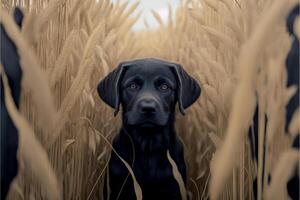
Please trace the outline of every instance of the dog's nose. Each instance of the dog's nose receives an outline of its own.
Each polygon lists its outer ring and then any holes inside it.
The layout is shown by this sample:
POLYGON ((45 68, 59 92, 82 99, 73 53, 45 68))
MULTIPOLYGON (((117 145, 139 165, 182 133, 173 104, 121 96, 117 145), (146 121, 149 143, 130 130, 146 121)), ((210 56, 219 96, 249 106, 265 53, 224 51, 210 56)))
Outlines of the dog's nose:
POLYGON ((154 100, 150 99, 144 99, 142 100, 141 100, 139 104, 140 110, 143 114, 144 113, 152 114, 156 112, 156 104, 154 100))

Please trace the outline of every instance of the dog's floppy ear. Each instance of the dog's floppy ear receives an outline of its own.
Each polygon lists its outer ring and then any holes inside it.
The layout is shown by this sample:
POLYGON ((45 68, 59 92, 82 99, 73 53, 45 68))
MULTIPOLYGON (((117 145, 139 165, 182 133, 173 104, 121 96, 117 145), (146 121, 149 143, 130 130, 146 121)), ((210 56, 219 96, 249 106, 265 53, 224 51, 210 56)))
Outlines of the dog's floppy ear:
POLYGON ((178 101, 179 109, 183 116, 185 114, 184 110, 190 106, 197 100, 201 93, 201 89, 199 85, 196 80, 189 75, 188 74, 183 68, 181 65, 177 64, 173 64, 171 67, 173 70, 177 78, 178 84, 178 101))
POLYGON ((97 89, 99 95, 104 102, 110 106, 115 109, 114 116, 118 114, 120 102, 120 84, 125 71, 125 68, 129 65, 123 64, 125 63, 120 63, 116 69, 115 69, 111 72, 102 80, 100 82, 97 89))

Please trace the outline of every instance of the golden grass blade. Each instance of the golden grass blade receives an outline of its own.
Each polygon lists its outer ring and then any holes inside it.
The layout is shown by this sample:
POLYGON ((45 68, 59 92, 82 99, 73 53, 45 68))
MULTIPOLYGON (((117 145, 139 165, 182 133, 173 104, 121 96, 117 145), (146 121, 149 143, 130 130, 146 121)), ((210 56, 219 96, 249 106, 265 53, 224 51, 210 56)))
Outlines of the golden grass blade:
POLYGON ((210 8, 216 12, 218 12, 218 6, 216 4, 218 3, 214 0, 210 1, 212 0, 203 0, 204 4, 205 4, 210 8))
POLYGON ((73 2, 73 6, 70 10, 69 14, 69 18, 70 20, 73 19, 80 7, 80 5, 81 1, 79 0, 75 0, 75 2, 73 2))
MULTIPOLYGON (((61 195, 59 187, 58 181, 52 168, 50 163, 46 152, 36 138, 34 132, 26 120, 22 116, 18 111, 16 107, 12 98, 11 93, 6 75, 3 73, 1 73, 2 78, 4 84, 5 102, 8 112, 18 131, 19 135, 19 149, 18 153, 22 161, 24 161, 25 165, 28 166, 35 176, 35 177, 40 183, 44 191, 47 195, 47 199, 61 199, 61 195)), ((1 72, 3 72, 3 68, 1 64, 1 72)))
POLYGON ((201 25, 201 28, 212 37, 214 37, 214 40, 218 40, 219 42, 224 44, 229 47, 231 51, 237 52, 237 48, 234 44, 234 41, 230 38, 224 34, 223 34, 212 28, 204 25, 201 25))
POLYGON ((243 49, 240 56, 239 65, 243 71, 240 71, 241 79, 233 99, 233 108, 231 112, 229 123, 225 140, 222 147, 216 156, 216 160, 212 168, 212 176, 210 184, 210 193, 211 199, 218 199, 221 192, 234 166, 233 164, 237 154, 240 144, 244 142, 244 134, 248 131, 246 131, 250 124, 254 112, 255 102, 255 97, 253 87, 254 76, 257 66, 257 61, 261 51, 269 40, 270 42, 272 27, 276 25, 283 20, 292 6, 295 5, 295 1, 285 1, 277 0, 263 17, 257 26, 256 30, 251 37, 243 49))
POLYGON ((204 19, 204 17, 196 10, 192 10, 188 13, 191 15, 192 19, 193 19, 200 24, 203 25, 205 24, 204 19))
POLYGON ((69 139, 65 140, 65 141, 63 145, 62 155, 63 155, 70 145, 74 144, 75 143, 75 139, 69 139))
POLYGON ((216 148, 220 148, 222 144, 222 142, 220 138, 219 139, 218 135, 215 134, 217 133, 209 132, 208 135, 209 137, 212 141, 216 148))
POLYGON ((169 150, 167 150, 167 157, 170 164, 171 164, 172 168, 173 175, 178 184, 180 191, 182 199, 183 200, 187 200, 187 195, 185 185, 182 177, 175 162, 172 158, 169 152, 169 150))
POLYGON ((76 76, 71 87, 67 93, 58 112, 62 115, 57 120, 57 125, 54 130, 52 134, 49 138, 48 144, 48 148, 50 148, 56 140, 65 124, 68 118, 68 114, 69 112, 75 104, 80 95, 83 90, 88 79, 93 71, 94 67, 93 60, 96 55, 96 45, 99 41, 99 37, 101 36, 100 32, 103 31, 103 23, 99 23, 99 24, 94 30, 89 38, 85 47, 82 59, 76 76))
POLYGON ((87 196, 87 200, 89 200, 91 197, 98 183, 102 177, 105 171, 106 170, 109 163, 110 162, 106 162, 106 163, 103 169, 97 179, 90 192, 89 193, 88 198, 87 196))
POLYGON ((266 194, 265 199, 270 200, 276 200, 289 199, 289 197, 287 191, 287 183, 295 171, 296 167, 300 160, 300 155, 298 150, 296 149, 290 149, 282 153, 275 167, 274 172, 272 172, 272 178, 271 183, 266 192, 266 194))
POLYGON ((47 83, 45 75, 41 69, 39 64, 31 48, 28 44, 23 38, 23 37, 13 21, 10 17, 5 11, 1 11, 1 22, 5 28, 8 34, 14 42, 18 50, 20 57, 20 62, 23 73, 23 82, 22 80, 23 87, 32 91, 32 97, 34 102, 37 107, 39 116, 38 121, 40 125, 43 129, 46 132, 52 129, 55 120, 57 116, 52 99, 52 95, 49 87, 47 83))
MULTIPOLYGON (((210 101, 211 102, 213 102, 214 106, 216 106, 220 110, 222 111, 223 110, 222 106, 223 108, 222 102, 219 100, 217 92, 214 88, 207 84, 205 84, 202 86, 204 89, 204 91, 207 97, 210 101)), ((224 110, 223 112, 225 112, 224 110)))
POLYGON ((74 50, 74 45, 76 40, 80 38, 77 37, 77 33, 76 31, 72 31, 69 35, 65 42, 63 47, 61 53, 56 61, 52 72, 50 78, 50 87, 53 88, 56 83, 61 79, 64 74, 65 73, 63 73, 66 68, 67 61, 72 52, 73 48, 74 50))
POLYGON ((92 21, 88 12, 87 11, 83 11, 84 18, 85 20, 84 21, 87 28, 87 33, 90 34, 91 34, 93 27, 92 21))
POLYGON ((105 76, 109 73, 109 69, 110 70, 107 62, 105 58, 105 54, 104 56, 105 53, 101 46, 96 46, 96 53, 97 53, 96 55, 99 61, 100 59, 102 63, 103 74, 105 76))
POLYGON ((40 35, 49 21, 50 20, 61 5, 65 4, 66 0, 52 0, 46 8, 36 16, 35 17, 32 11, 33 16, 31 14, 28 21, 25 17, 24 24, 22 30, 22 34, 23 34, 26 39, 27 37, 29 43, 34 44, 36 43, 40 35))
POLYGON ((228 0, 219 0, 219 2, 223 3, 227 9, 229 14, 230 14, 230 18, 234 17, 234 13, 232 9, 232 5, 231 7, 229 2, 228 1, 228 0))
POLYGON ((152 15, 153 15, 156 20, 160 25, 161 26, 163 26, 163 20, 162 20, 160 15, 158 13, 153 10, 151 10, 152 15))
POLYGON ((118 153, 113 147, 111 144, 103 134, 100 134, 100 135, 104 140, 106 143, 112 150, 123 163, 126 167, 128 170, 133 180, 134 188, 136 196, 136 199, 138 200, 142 200, 143 198, 142 191, 140 186, 136 179, 136 178, 133 171, 132 170, 130 166, 118 153))
POLYGON ((130 6, 124 17, 126 19, 131 15, 132 15, 133 12, 135 12, 140 3, 140 1, 139 0, 137 1, 132 5, 130 6))
POLYGON ((298 107, 296 111, 294 113, 291 121, 289 125, 288 130, 291 135, 296 136, 297 132, 298 134, 300 130, 300 108, 298 107))
POLYGON ((7 199, 11 198, 8 196, 13 193, 17 195, 20 199, 25 199, 24 195, 19 183, 17 183, 16 179, 11 183, 10 194, 8 194, 7 199))
POLYGON ((297 91, 297 87, 299 86, 294 85, 292 86, 291 86, 288 88, 287 88, 286 92, 286 96, 285 101, 284 101, 287 106, 288 103, 295 94, 297 91))
POLYGON ((128 1, 124 1, 121 5, 121 1, 118 1, 116 5, 115 6, 117 7, 113 8, 119 10, 116 12, 123 13, 128 6, 129 2, 128 1))

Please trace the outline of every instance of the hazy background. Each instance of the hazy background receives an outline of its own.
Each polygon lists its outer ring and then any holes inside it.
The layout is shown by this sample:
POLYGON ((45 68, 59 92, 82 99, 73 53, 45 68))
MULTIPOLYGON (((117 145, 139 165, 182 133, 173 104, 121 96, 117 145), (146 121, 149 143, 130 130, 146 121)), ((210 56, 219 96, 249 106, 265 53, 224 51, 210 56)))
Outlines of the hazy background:
MULTIPOLYGON (((165 24, 166 23, 168 22, 168 4, 169 2, 172 6, 173 11, 175 11, 180 2, 180 0, 140 0, 140 4, 138 8, 137 12, 142 11, 143 11, 142 15, 135 25, 133 26, 133 30, 137 31, 145 29, 144 20, 148 21, 149 28, 153 30, 158 28, 159 26, 158 22, 156 21, 151 12, 151 10, 153 10, 157 12, 161 17, 165 24)), ((136 2, 136 0, 129 0, 129 4, 132 4, 136 2)), ((113 0, 113 2, 117 2, 119 1, 124 2, 127 0, 113 0)), ((173 16, 174 14, 176 12, 173 12, 173 16)))

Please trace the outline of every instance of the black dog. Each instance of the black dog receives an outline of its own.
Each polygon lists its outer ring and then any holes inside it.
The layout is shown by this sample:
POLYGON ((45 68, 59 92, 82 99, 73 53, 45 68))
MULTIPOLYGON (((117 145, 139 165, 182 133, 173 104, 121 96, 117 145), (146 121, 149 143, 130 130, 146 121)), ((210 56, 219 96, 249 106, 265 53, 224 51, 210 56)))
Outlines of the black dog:
MULTIPOLYGON (((122 63, 106 77, 102 80, 98 86, 98 92, 103 101, 116 110, 114 115, 117 115, 120 103, 123 109, 122 116, 123 124, 119 134, 114 139, 113 146, 123 159, 127 161, 131 166, 138 182, 141 186, 144 200, 162 199, 167 200, 172 200, 181 199, 181 195, 178 184, 175 179, 172 173, 172 167, 167 158, 167 150, 169 150, 171 156, 176 163, 184 181, 186 181, 186 168, 185 164, 182 144, 176 135, 174 127, 175 113, 175 107, 177 102, 182 115, 184 110, 195 102, 200 95, 201 89, 195 80, 187 74, 181 66, 177 64, 157 59, 141 59, 122 63)), ((136 199, 132 180, 127 169, 115 153, 112 153, 109 163, 109 168, 108 181, 110 190, 109 199, 131 200, 136 199)))

